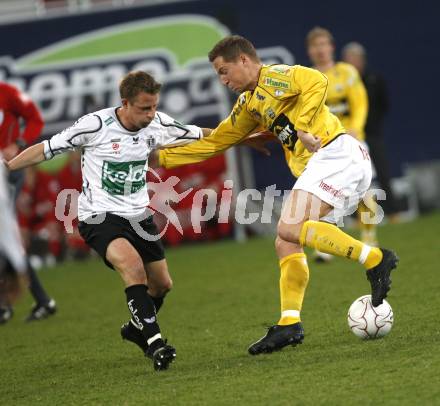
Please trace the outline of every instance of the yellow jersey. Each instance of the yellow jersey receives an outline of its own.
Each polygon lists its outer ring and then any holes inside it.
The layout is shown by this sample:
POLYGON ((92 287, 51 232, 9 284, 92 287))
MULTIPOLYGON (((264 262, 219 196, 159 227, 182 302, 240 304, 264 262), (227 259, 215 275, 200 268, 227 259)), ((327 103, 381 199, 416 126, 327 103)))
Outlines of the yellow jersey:
POLYGON ((360 77, 356 69, 352 65, 342 62, 338 62, 330 69, 324 72, 329 81, 328 93, 326 103, 332 113, 338 117, 347 131, 354 130, 361 141, 365 139, 364 127, 366 122, 368 108, 368 100, 366 90, 360 77))
POLYGON ((321 139, 321 145, 324 146, 345 130, 337 117, 331 114, 325 103, 327 97, 328 81, 325 75, 316 70, 298 65, 269 65, 261 68, 257 85, 253 91, 245 91, 238 98, 229 116, 218 125, 208 137, 182 147, 164 149, 159 152, 159 161, 162 166, 169 168, 185 164, 198 162, 219 154, 231 146, 240 142, 248 135, 258 129, 267 129, 274 133, 280 141, 284 149, 287 163, 293 174, 297 177, 302 173, 312 153, 308 152, 297 136, 297 130, 309 132, 321 139))

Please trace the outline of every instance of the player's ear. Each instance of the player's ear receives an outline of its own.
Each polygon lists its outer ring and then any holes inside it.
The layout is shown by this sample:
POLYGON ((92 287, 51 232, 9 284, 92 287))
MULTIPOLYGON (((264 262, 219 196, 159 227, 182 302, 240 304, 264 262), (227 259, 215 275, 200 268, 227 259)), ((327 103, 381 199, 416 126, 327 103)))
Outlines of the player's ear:
POLYGON ((128 99, 124 98, 120 100, 122 101, 121 102, 123 107, 127 107, 128 103, 128 99))

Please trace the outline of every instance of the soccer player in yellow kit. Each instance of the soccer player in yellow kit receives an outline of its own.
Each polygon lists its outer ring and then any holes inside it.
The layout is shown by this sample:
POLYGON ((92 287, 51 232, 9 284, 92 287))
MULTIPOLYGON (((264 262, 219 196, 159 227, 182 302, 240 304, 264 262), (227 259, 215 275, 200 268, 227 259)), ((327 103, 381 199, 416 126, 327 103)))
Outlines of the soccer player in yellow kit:
MULTIPOLYGON (((335 49, 333 36, 329 31, 321 27, 315 27, 308 34, 306 38, 307 51, 314 68, 325 74, 327 76, 329 83, 326 103, 329 108, 330 112, 337 116, 349 134, 356 138, 367 148, 365 142, 365 134, 364 129, 368 111, 368 99, 366 90, 357 71, 352 65, 342 62, 335 62, 334 57, 334 53, 335 49)), ((376 228, 375 224, 368 224, 363 221, 359 221, 361 232, 361 240, 367 244, 377 246, 376 228)), ((373 214, 370 209, 374 209, 375 205, 374 200, 370 200, 366 206, 363 201, 360 202, 358 211, 359 219, 360 220, 362 212, 373 214)), ((318 254, 317 259, 327 260, 331 257, 318 254)))
POLYGON ((303 246, 311 247, 327 253, 357 261, 364 265, 371 286, 373 307, 381 304, 390 288, 390 272, 396 267, 398 259, 393 251, 369 246, 353 238, 332 224, 328 223, 328 218, 334 218, 336 212, 343 212, 347 201, 362 197, 368 188, 371 180, 371 165, 368 153, 354 137, 348 135, 337 117, 330 113, 325 103, 328 85, 328 79, 319 71, 301 66, 275 65, 265 67, 257 56, 254 46, 245 38, 233 35, 225 38, 215 45, 208 56, 222 83, 240 95, 230 115, 217 126, 207 138, 187 146, 160 150, 159 163, 167 168, 201 161, 224 152, 228 148, 240 142, 259 127, 269 130, 277 136, 283 146, 288 166, 298 179, 283 207, 278 227, 275 245, 279 260, 280 272, 281 317, 276 325, 271 327, 266 335, 249 347, 249 354, 269 353, 289 345, 295 345, 302 342, 304 335, 300 313, 309 276, 309 271, 303 246))

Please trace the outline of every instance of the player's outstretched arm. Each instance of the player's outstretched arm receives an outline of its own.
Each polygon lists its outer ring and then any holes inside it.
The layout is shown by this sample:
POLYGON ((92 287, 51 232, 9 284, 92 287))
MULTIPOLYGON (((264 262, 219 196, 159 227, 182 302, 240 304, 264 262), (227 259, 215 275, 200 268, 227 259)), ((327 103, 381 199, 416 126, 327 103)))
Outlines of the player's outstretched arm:
POLYGON ((67 151, 72 151, 85 145, 102 129, 102 122, 100 117, 94 114, 89 114, 82 117, 78 120, 70 127, 56 134, 49 139, 28 148, 14 158, 4 163, 9 170, 16 170, 40 163, 42 161, 51 159, 56 155, 61 154, 67 151))
POLYGON ((238 143, 248 134, 242 133, 233 128, 229 128, 228 131, 223 131, 223 122, 208 137, 184 146, 172 148, 166 148, 159 151, 159 165, 165 168, 172 168, 188 164, 200 162, 223 153, 227 149, 238 143))
POLYGON ((201 128, 203 134, 203 138, 209 137, 211 134, 213 130, 212 128, 201 128))
POLYGON ((267 143, 268 144, 272 142, 280 143, 279 139, 270 131, 266 130, 262 130, 251 134, 242 141, 239 145, 245 145, 252 148, 265 155, 270 157, 271 153, 267 147, 267 143))
POLYGON ((172 168, 188 164, 200 162, 223 153, 229 148, 239 143, 258 126, 258 122, 254 118, 247 110, 246 105, 248 96, 243 93, 238 99, 230 115, 219 124, 215 129, 210 132, 208 136, 200 140, 184 146, 173 148, 166 148, 159 151, 159 165, 166 168, 172 168))
POLYGON ((27 148, 14 158, 9 161, 5 161, 5 166, 11 171, 20 169, 37 164, 45 160, 44 149, 44 143, 39 143, 27 148))

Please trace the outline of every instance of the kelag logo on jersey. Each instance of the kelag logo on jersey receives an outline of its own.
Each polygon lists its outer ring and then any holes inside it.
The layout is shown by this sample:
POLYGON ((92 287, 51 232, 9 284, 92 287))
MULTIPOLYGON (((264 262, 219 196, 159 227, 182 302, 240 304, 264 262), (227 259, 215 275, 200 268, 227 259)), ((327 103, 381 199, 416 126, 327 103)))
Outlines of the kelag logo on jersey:
MULTIPOLYGON (((229 97, 225 88, 221 85, 207 59, 207 54, 215 43, 229 33, 227 29, 211 17, 199 15, 178 15, 169 17, 160 17, 113 25, 106 28, 88 32, 56 43, 14 60, 7 57, 0 58, 0 79, 15 84, 29 94, 39 104, 46 122, 45 133, 51 134, 65 128, 82 115, 102 108, 120 104, 118 85, 120 78, 129 71, 138 69, 147 71, 164 84, 161 94, 160 109, 186 123, 196 122, 204 117, 212 117, 216 122, 230 113, 229 97)), ((284 47, 273 47, 257 50, 265 63, 293 63, 293 56, 284 47)))
POLYGON ((136 193, 144 187, 146 183, 145 176, 146 172, 145 168, 146 160, 140 160, 142 161, 122 162, 116 162, 104 161, 102 169, 102 188, 109 193, 115 195, 126 195, 132 193, 136 193))

